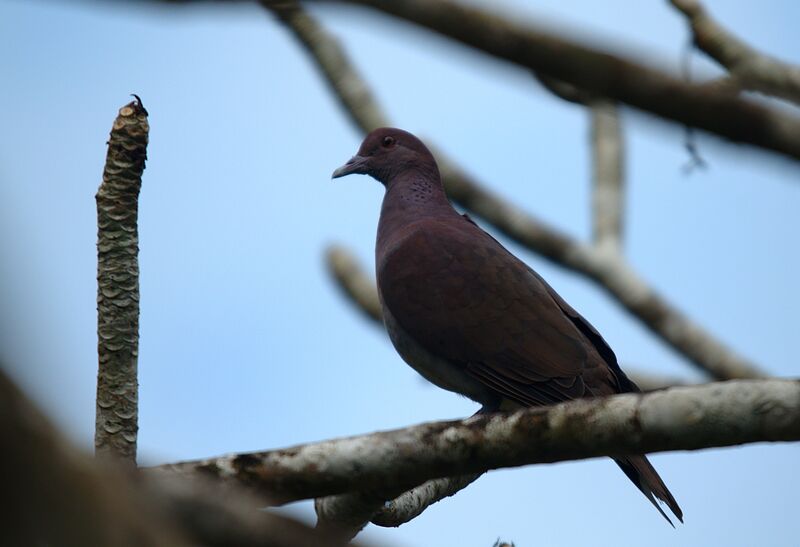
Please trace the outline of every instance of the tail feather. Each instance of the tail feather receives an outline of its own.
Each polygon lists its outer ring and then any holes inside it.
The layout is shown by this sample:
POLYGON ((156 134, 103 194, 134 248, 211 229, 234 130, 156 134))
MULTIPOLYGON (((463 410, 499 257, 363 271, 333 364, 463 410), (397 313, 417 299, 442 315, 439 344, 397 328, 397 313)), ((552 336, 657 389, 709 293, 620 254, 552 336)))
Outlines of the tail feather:
POLYGON ((674 527, 673 523, 656 500, 656 498, 666 504, 679 521, 683 523, 683 514, 678 504, 656 471, 645 456, 630 456, 625 458, 614 459, 616 463, 629 478, 651 502, 666 520, 674 527))

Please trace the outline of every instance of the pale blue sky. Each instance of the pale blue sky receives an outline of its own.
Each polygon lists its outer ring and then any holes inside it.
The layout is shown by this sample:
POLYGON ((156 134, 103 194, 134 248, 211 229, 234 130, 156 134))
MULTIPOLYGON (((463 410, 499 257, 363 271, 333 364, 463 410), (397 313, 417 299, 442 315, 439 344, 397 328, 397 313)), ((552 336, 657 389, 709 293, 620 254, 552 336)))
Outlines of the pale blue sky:
MULTIPOLYGON (((149 463, 269 448, 471 414, 475 404, 427 385, 399 359, 382 333, 355 313, 337 292, 323 269, 322 251, 330 241, 350 245, 370 271, 382 186, 364 176, 330 182, 330 172, 356 151, 360 140, 293 39, 257 6, 164 8, 135 5, 7 0, 0 4, 0 61, 4 75, 0 93, 0 309, 0 356, 24 387, 81 446, 92 446, 96 365, 94 196, 101 177, 107 136, 118 108, 136 92, 150 112, 151 138, 140 204, 141 259, 140 460, 149 463)), ((628 197, 626 251, 632 263, 652 284, 729 345, 777 375, 797 375, 796 330, 800 190, 797 165, 704 137, 699 146, 711 169, 685 177, 683 130, 626 110, 628 197)), ((390 545, 490 545, 499 537, 527 546, 648 545, 790 545, 797 541, 800 525, 791 514, 800 485, 798 446, 756 445, 742 448, 658 455, 651 458, 685 511, 686 524, 673 531, 610 461, 602 460, 495 471, 400 529, 369 528, 364 537, 390 545)), ((578 238, 589 237, 589 173, 586 112, 544 93, 525 72, 361 10, 329 7, 312 10, 341 38, 396 125, 432 139, 494 190, 578 238)), ((622 53, 676 67, 687 36, 683 20, 664 2, 541 0, 528 17, 613 46, 622 53)), ((623 362, 659 372, 693 376, 685 361, 658 341, 594 286, 510 244, 603 332, 623 362)), ((757 4, 742 1, 706 2, 719 18, 755 46, 800 62, 799 3, 775 0, 757 4)), ((713 73, 713 66, 695 55, 695 71, 713 73)), ((313 518, 309 503, 295 506, 301 517, 313 518)))

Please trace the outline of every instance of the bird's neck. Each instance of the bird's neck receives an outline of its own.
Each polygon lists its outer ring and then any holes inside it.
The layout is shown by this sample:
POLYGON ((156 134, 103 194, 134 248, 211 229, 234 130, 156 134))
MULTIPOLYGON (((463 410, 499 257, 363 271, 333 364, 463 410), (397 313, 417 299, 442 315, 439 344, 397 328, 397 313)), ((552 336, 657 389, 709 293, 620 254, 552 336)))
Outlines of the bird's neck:
POLYGON ((458 214, 448 200, 437 172, 435 177, 412 171, 397 177, 385 185, 387 189, 383 201, 377 235, 377 249, 386 249, 392 247, 390 238, 402 238, 412 224, 419 220, 442 218, 458 214))

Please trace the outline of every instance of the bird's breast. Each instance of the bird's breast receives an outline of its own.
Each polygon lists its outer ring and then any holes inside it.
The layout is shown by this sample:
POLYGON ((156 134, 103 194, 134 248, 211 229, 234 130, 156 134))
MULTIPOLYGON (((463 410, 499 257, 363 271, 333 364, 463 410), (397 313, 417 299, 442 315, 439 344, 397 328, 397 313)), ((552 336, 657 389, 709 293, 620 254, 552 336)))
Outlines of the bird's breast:
POLYGON ((496 400, 497 396, 483 384, 467 373, 461 364, 455 363, 434 354, 419 344, 399 325, 388 306, 383 303, 383 314, 385 326, 389 336, 395 348, 405 362, 413 368, 426 379, 439 387, 465 396, 484 405, 490 405, 496 400))

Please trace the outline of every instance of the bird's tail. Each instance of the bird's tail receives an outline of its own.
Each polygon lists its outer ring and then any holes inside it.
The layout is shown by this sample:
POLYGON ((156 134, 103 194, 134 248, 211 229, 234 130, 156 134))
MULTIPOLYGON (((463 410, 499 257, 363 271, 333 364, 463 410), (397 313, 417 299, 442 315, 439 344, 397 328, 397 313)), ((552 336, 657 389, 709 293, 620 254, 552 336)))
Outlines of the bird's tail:
POLYGON ((656 500, 656 498, 666 504, 678 519, 683 523, 683 514, 678 504, 656 471, 645 456, 631 456, 614 460, 628 477, 652 503, 666 520, 674 527, 674 525, 656 500))

